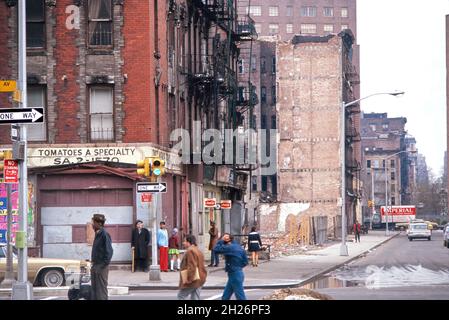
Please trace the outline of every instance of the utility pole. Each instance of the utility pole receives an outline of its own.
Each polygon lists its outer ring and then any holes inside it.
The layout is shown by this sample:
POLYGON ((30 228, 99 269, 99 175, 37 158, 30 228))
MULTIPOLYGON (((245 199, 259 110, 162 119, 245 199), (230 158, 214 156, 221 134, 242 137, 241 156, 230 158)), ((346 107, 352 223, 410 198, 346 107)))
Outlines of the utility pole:
MULTIPOLYGON (((16 246, 18 249, 18 281, 14 283, 12 290, 12 300, 33 300, 33 285, 28 281, 27 250, 27 234, 28 220, 27 216, 28 208, 28 192, 27 169, 27 126, 22 124, 20 127, 20 138, 24 148, 23 160, 19 160, 19 230, 16 234, 16 246)), ((18 0, 18 25, 19 41, 18 45, 19 51, 18 57, 19 63, 19 89, 21 93, 21 99, 20 108, 27 108, 27 78, 26 55, 26 0, 18 0)))

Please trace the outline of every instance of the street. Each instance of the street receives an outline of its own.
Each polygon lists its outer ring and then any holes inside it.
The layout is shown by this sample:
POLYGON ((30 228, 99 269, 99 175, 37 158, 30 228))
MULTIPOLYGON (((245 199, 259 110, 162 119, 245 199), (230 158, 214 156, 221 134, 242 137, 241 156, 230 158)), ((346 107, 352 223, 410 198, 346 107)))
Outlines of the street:
POLYGON ((361 258, 333 272, 327 276, 306 286, 321 293, 327 294, 338 300, 395 299, 449 299, 449 268, 448 264, 449 250, 443 246, 442 233, 439 229, 433 232, 431 241, 423 240, 415 240, 411 242, 407 239, 405 232, 361 258))

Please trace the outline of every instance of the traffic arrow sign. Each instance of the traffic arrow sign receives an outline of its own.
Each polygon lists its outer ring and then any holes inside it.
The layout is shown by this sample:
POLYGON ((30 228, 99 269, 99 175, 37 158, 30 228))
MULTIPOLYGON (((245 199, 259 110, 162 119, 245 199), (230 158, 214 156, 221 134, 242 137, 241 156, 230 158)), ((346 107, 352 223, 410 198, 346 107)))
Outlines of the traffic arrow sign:
POLYGON ((6 124, 17 123, 42 123, 44 119, 43 116, 44 111, 42 107, 37 108, 16 108, 0 109, 0 125, 6 124))
POLYGON ((137 183, 137 192, 141 192, 160 193, 158 192, 166 193, 167 191, 166 183, 162 182, 163 183, 148 183, 142 182, 144 183, 137 183))

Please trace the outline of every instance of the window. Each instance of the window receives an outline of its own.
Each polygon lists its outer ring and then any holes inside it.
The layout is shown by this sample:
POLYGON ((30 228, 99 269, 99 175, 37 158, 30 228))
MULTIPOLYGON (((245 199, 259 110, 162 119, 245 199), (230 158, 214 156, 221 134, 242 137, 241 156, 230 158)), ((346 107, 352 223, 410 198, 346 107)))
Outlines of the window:
POLYGON ((244 68, 244 59, 239 59, 238 62, 238 70, 239 74, 243 74, 245 73, 244 68))
POLYGON ((263 192, 264 190, 266 193, 267 189, 267 183, 268 181, 267 176, 262 176, 262 184, 261 188, 263 192))
POLYGON ((391 194, 394 194, 396 191, 396 185, 395 184, 391 184, 391 194))
POLYGON ((251 62, 251 71, 256 71, 257 69, 257 57, 256 55, 252 55, 251 62))
POLYGON ((349 26, 345 24, 342 24, 341 27, 342 32, 344 30, 349 29, 349 26))
POLYGON ((272 86, 271 89, 271 95, 272 101, 272 105, 275 105, 276 103, 276 86, 272 86))
POLYGON ((256 23, 255 26, 256 31, 259 35, 261 33, 262 29, 262 27, 260 23, 256 23))
POLYGON ((375 159, 377 160, 373 160, 372 162, 373 166, 373 168, 379 168, 379 160, 375 159))
POLYGON ((344 7, 342 8, 341 9, 341 17, 343 18, 347 18, 348 16, 348 8, 344 7))
POLYGON ((109 87, 104 87, 94 86, 90 88, 90 139, 95 141, 112 140, 114 139, 113 116, 113 90, 109 87))
POLYGON ((293 7, 291 6, 287 6, 286 9, 286 16, 293 16, 293 7))
POLYGON ((395 201, 395 197, 391 197, 391 205, 395 205, 396 204, 395 201))
POLYGON ((327 33, 333 33, 334 29, 334 25, 332 24, 325 24, 323 28, 323 31, 327 33))
POLYGON ((255 16, 261 16, 261 6, 250 6, 250 15, 255 16))
MULTIPOLYGON (((28 86, 27 90, 28 106, 29 108, 38 107, 42 107, 46 110, 46 88, 43 86, 28 86)), ((28 125, 27 128, 27 139, 30 141, 47 141, 46 132, 46 123, 45 119, 43 123, 28 125)))
POLYGON ((366 164, 367 162, 367 168, 371 168, 371 160, 367 160, 366 164))
POLYGON ((45 40, 45 5, 44 0, 26 0, 26 42, 27 48, 44 48, 45 40))
POLYGON ((382 167, 385 168, 385 164, 386 164, 385 160, 382 160, 382 167))
POLYGON ((396 180, 395 177, 395 172, 391 172, 391 180, 396 180))
POLYGON ((261 73, 265 73, 266 71, 266 59, 263 57, 261 57, 261 73))
POLYGON ((252 129, 256 129, 257 121, 256 123, 257 119, 255 115, 252 115, 251 118, 251 127, 252 129))
POLYGON ((276 175, 272 175, 270 178, 271 182, 271 190, 272 194, 277 194, 277 177, 276 175))
POLYGON ((269 16, 278 16, 279 14, 279 7, 277 6, 270 6, 269 9, 269 16))
POLYGON ((301 24, 301 33, 306 34, 312 34, 316 33, 316 24, 301 24))
POLYGON ((257 176, 253 176, 251 177, 252 185, 252 191, 255 192, 257 191, 257 176))
POLYGON ((334 11, 333 7, 324 7, 323 10, 323 15, 326 17, 333 17, 334 15, 334 11))
POLYGON ((271 68, 272 74, 275 74, 276 72, 276 58, 274 55, 272 58, 272 63, 271 68))
POLYGON ((391 168, 395 168, 395 160, 393 159, 391 160, 390 161, 390 166, 391 168))
POLYGON ((387 130, 389 126, 388 127, 388 123, 383 123, 382 126, 383 129, 386 130, 387 130))
POLYGON ((304 6, 302 7, 301 8, 301 16, 306 17, 316 17, 316 7, 312 6, 304 6))
POLYGON ((112 46, 112 4, 111 0, 89 0, 88 3, 89 6, 88 11, 88 42, 90 46, 112 46))
POLYGON ((271 127, 272 129, 276 129, 276 117, 274 114, 271 118, 271 127))
POLYGON ((266 117, 264 114, 261 118, 261 129, 266 129, 266 117))
POLYGON ((261 101, 262 103, 266 103, 266 95, 267 95, 266 91, 266 87, 264 86, 262 86, 261 89, 261 101))
POLYGON ((369 126, 370 127, 372 131, 376 131, 376 124, 374 123, 370 123, 369 126))
POLYGON ((286 27, 286 33, 290 33, 289 34, 293 33, 293 24, 287 24, 286 27))
POLYGON ((269 33, 270 35, 274 35, 278 34, 279 30, 279 25, 277 24, 269 24, 269 33))

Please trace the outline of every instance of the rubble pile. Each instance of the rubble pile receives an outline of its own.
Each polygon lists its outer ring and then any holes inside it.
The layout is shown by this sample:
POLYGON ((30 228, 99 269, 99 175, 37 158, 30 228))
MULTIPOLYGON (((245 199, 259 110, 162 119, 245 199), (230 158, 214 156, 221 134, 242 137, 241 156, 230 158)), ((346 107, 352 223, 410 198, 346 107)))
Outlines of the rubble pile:
POLYGON ((297 288, 285 288, 283 289, 275 290, 273 294, 263 297, 262 300, 332 300, 332 297, 317 292, 309 289, 297 288))
POLYGON ((269 245, 271 253, 269 257, 274 258, 284 256, 297 255, 306 254, 308 251, 323 248, 333 244, 332 240, 324 244, 310 245, 311 244, 306 245, 302 244, 299 240, 293 243, 291 243, 290 237, 288 233, 282 233, 278 232, 276 233, 272 233, 265 235, 262 239, 264 246, 269 245))

